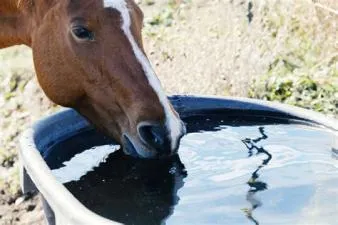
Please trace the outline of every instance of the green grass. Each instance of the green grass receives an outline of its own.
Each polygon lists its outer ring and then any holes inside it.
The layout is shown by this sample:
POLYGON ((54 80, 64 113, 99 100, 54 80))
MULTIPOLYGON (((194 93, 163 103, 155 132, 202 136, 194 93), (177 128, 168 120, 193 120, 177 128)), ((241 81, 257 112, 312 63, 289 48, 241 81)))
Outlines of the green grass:
POLYGON ((297 75, 291 74, 284 77, 269 75, 266 80, 261 79, 254 83, 249 93, 250 97, 262 99, 270 101, 276 101, 301 107, 334 116, 338 116, 338 86, 336 83, 325 80, 321 82, 315 80, 307 75, 297 75))
MULTIPOLYGON (((145 18, 143 32, 145 35, 154 37, 155 36, 159 33, 161 33, 161 30, 173 25, 173 23, 177 20, 183 19, 182 16, 182 10, 185 10, 190 3, 191 5, 192 0, 184 0, 178 1, 172 0, 168 0, 162 9, 157 13, 151 17, 147 18, 145 18)), ((151 5, 155 4, 155 1, 149 0, 145 1, 145 5, 151 5)))

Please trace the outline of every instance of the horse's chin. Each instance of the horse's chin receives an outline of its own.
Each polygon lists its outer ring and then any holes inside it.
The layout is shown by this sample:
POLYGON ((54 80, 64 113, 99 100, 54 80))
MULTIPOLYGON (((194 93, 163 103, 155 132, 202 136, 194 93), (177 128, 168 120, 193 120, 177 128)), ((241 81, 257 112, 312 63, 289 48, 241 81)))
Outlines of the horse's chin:
POLYGON ((124 134, 123 137, 122 141, 123 149, 124 153, 133 157, 138 158, 151 159, 158 158, 158 156, 157 152, 150 149, 145 146, 139 141, 134 138, 133 138, 126 134, 124 134))

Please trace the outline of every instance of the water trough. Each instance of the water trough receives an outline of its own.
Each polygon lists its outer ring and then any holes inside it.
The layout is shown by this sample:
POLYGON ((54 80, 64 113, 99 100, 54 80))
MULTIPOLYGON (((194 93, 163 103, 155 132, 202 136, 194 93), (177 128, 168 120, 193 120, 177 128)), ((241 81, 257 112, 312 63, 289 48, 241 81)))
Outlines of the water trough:
MULTIPOLYGON (((36 123, 32 128, 25 131, 21 138, 20 158, 22 166, 21 173, 21 183, 23 192, 38 191, 42 194, 45 214, 48 225, 77 225, 82 224, 109 225, 118 224, 127 220, 120 220, 114 221, 110 218, 104 217, 89 209, 66 187, 53 175, 51 168, 56 158, 59 162, 60 166, 65 159, 62 154, 67 154, 60 148, 60 144, 81 133, 92 130, 88 122, 73 110, 65 109, 36 123), (59 148, 52 148, 58 144, 59 148)), ((331 135, 331 141, 326 147, 330 148, 327 153, 333 161, 338 159, 338 121, 318 113, 296 107, 275 103, 243 98, 224 98, 196 96, 171 96, 170 101, 183 119, 191 122, 195 118, 206 118, 210 115, 221 115, 230 120, 223 122, 230 126, 239 127, 248 123, 259 128, 262 135, 261 139, 241 139, 244 146, 254 151, 255 144, 265 138, 263 125, 287 124, 292 123, 301 124, 305 126, 318 128, 331 135)), ((248 182, 242 183, 250 186, 246 196, 247 200, 253 204, 252 208, 242 209, 243 215, 250 225, 258 221, 253 215, 253 211, 259 204, 254 204, 255 189, 260 191, 268 187, 259 189, 258 185, 264 182, 252 182, 258 179, 261 168, 267 165, 265 160, 252 174, 248 182)), ((173 206, 181 203, 176 200, 170 206, 161 220, 165 220, 173 214, 173 220, 167 224, 183 224, 182 220, 176 220, 180 215, 174 212, 173 206)), ((181 201, 185 202, 183 187, 183 180, 189 184, 189 179, 184 175, 180 179, 178 187, 174 187, 171 194, 176 197, 181 194, 181 201)), ((237 185, 242 182, 242 175, 233 179, 229 179, 227 189, 237 185)), ((183 162, 192 151, 184 149, 179 154, 183 162)), ((337 183, 337 167, 333 166, 331 182, 337 183)), ((264 148, 257 147, 258 153, 270 155, 264 148)), ((210 130, 219 130, 214 123, 204 125, 209 126, 210 130)), ((338 219, 334 214, 325 224, 330 224, 331 220, 338 219)), ((222 224, 227 221, 218 220, 212 224, 222 224)), ((199 128, 190 127, 191 132, 196 132, 199 128)), ((209 176, 216 180, 222 176, 209 176)), ((232 220, 232 224, 236 224, 240 219, 232 220)), ((146 224, 163 224, 161 221, 146 224)), ((223 219, 231 222, 228 217, 224 215, 223 219)), ((182 206, 178 211, 186 212, 182 206)), ((229 162, 229 158, 224 161, 224 165, 229 162)), ((278 158, 278 153, 274 153, 274 157, 278 158)), ((189 165, 187 171, 189 178, 189 165)), ((139 168, 145 168, 142 164, 139 168)), ((337 192, 337 186, 333 187, 337 192)), ((222 159, 227 157, 222 155, 222 159)), ((200 224, 205 224, 200 220, 200 224)), ((190 224, 199 224, 194 222, 190 224)))

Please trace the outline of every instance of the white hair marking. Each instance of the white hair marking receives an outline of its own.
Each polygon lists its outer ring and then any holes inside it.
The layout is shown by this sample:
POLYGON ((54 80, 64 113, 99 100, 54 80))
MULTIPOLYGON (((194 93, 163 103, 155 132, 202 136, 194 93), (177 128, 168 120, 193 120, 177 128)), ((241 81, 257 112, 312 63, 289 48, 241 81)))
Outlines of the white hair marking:
POLYGON ((147 58, 141 50, 131 32, 131 18, 127 4, 126 0, 104 0, 104 8, 113 8, 120 12, 122 19, 122 29, 128 39, 129 40, 135 55, 141 65, 150 84, 154 90, 158 97, 160 102, 163 106, 166 117, 166 126, 170 133, 170 138, 172 142, 171 147, 173 148, 176 146, 178 138, 181 134, 183 129, 181 122, 174 114, 170 107, 168 99, 162 88, 161 84, 152 68, 151 64, 147 58))

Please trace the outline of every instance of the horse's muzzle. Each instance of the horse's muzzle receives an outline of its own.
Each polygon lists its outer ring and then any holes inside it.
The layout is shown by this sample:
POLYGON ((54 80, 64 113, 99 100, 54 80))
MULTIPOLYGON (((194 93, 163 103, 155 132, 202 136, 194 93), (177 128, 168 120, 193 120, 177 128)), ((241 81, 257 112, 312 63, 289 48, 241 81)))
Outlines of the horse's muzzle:
POLYGON ((158 154, 159 155, 170 155, 172 151, 171 146, 171 142, 168 130, 167 130, 166 126, 160 124, 152 123, 142 123, 138 125, 138 134, 140 138, 144 145, 149 147, 150 148, 155 150, 158 154))
POLYGON ((170 134, 166 126, 159 123, 141 122, 137 127, 137 133, 136 137, 127 134, 123 134, 122 142, 125 153, 134 157, 141 158, 164 158, 169 157, 176 154, 178 149, 180 140, 184 134, 184 128, 182 132, 175 140, 170 139, 170 134), (175 144, 171 144, 174 140, 175 144), (175 146, 175 148, 172 147, 175 146))

